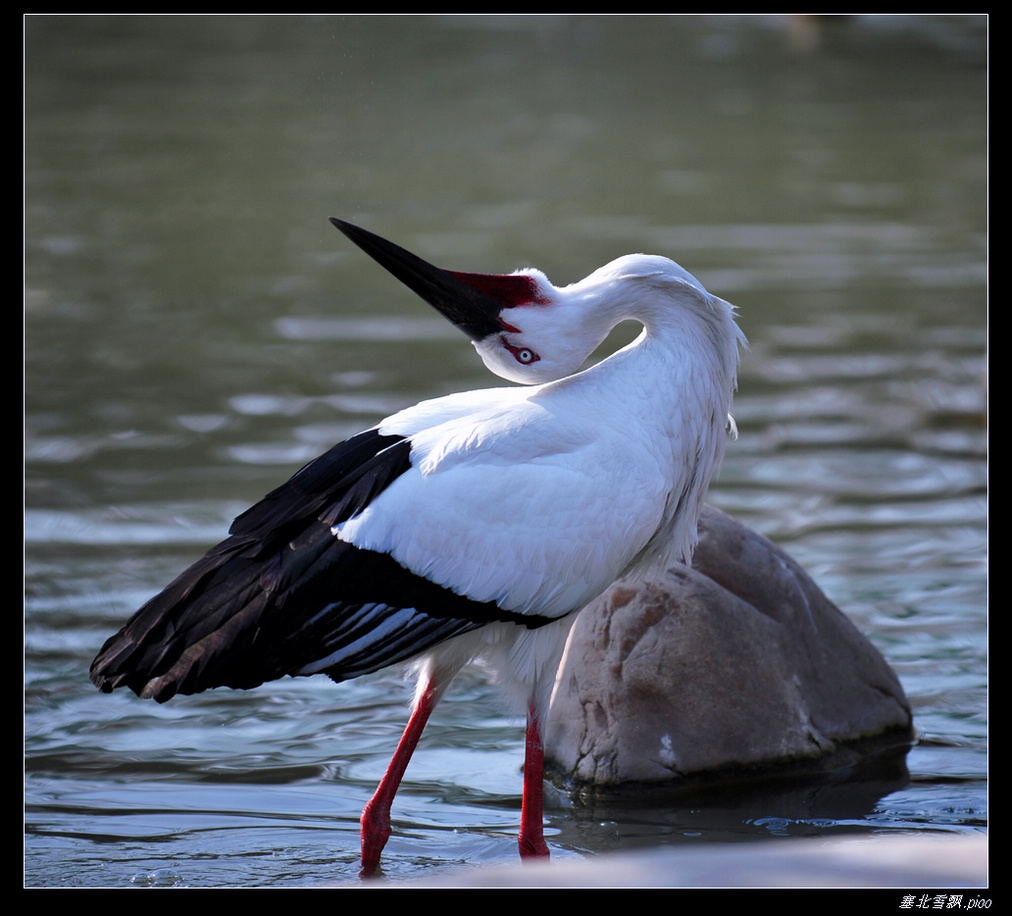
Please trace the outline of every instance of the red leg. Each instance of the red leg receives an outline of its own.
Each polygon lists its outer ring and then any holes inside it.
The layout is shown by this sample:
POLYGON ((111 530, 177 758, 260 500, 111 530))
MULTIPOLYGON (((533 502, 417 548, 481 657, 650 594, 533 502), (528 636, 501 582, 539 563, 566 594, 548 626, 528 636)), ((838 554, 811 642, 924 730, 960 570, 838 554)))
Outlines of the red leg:
POLYGON ((361 830, 361 876, 366 877, 372 875, 378 867, 382 851, 391 833, 390 814, 392 803, 411 757, 437 700, 434 683, 430 681, 416 702, 409 720, 398 746, 376 791, 365 807, 360 820, 361 830))
POLYGON ((519 849, 522 859, 546 858, 550 855, 543 835, 543 790, 544 752, 536 715, 532 705, 528 715, 522 810, 519 837, 519 849))

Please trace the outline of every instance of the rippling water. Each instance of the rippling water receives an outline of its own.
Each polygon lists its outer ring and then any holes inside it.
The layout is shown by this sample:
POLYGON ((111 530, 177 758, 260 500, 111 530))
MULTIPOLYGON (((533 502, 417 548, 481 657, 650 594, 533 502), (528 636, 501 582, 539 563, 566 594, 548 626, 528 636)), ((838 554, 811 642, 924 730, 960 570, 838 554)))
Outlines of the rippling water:
MULTIPOLYGON (((246 693, 221 691, 159 705, 93 690, 86 669, 99 645, 138 606, 223 534, 234 515, 331 443, 420 398, 492 383, 469 346, 332 231, 327 215, 348 217, 447 267, 496 271, 534 263, 562 284, 629 250, 669 254, 738 307, 750 342, 735 408, 740 430, 710 500, 785 546, 886 655, 908 691, 922 741, 909 755, 910 782, 824 810, 765 799, 711 806, 585 809, 556 794, 547 808, 548 841, 558 857, 667 844, 850 832, 983 831, 986 825, 986 35, 980 18, 854 18, 805 23, 772 17, 249 17, 29 17, 26 26, 26 878, 30 886, 272 886, 355 880, 360 810, 382 772, 404 722, 411 687, 389 672, 336 687, 322 678, 286 680, 246 693)), ((384 869, 394 879, 515 857, 523 724, 504 716, 480 670, 464 674, 435 715, 398 798, 384 869)))

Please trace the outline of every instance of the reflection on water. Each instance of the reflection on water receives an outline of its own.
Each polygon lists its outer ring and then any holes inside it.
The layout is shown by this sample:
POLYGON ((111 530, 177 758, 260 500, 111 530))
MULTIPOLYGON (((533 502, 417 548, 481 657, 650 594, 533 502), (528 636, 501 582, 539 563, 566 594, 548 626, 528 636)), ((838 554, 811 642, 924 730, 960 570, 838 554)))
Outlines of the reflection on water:
MULTIPOLYGON (((99 645, 131 612, 223 534, 234 515, 330 444, 421 398, 493 383, 464 341, 341 240, 326 217, 346 216, 449 268, 502 271, 533 263, 563 284, 630 250, 669 254, 738 306, 749 341, 734 411, 741 431, 710 499, 787 548, 886 655, 909 692, 922 742, 907 758, 912 778, 837 818, 780 809, 660 806, 605 815, 556 795, 548 808, 548 842, 559 857, 658 844, 856 831, 975 831, 985 829, 986 340, 984 23, 978 18, 846 18, 817 22, 818 40, 799 51, 780 17, 30 17, 26 24, 26 597, 27 883, 31 885, 290 885, 355 879, 359 815, 401 731, 411 690, 390 672, 336 687, 322 679, 287 680, 247 693, 222 691, 160 705, 94 692, 86 668, 99 645)), ((397 802, 385 869, 393 878, 515 857, 523 726, 502 716, 491 688, 477 670, 462 677, 432 721, 397 802)))

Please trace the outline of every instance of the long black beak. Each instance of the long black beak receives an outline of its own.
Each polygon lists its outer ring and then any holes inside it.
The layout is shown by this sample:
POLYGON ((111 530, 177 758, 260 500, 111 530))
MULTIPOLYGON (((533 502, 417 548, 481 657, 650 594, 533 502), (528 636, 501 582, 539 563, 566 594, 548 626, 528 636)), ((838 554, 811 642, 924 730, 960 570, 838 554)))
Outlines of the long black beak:
POLYGON ((503 326, 498 319, 505 303, 497 301, 462 280, 460 275, 438 268, 400 247, 374 234, 340 219, 331 217, 333 225, 364 251, 466 334, 472 341, 480 341, 491 334, 502 332, 503 326))

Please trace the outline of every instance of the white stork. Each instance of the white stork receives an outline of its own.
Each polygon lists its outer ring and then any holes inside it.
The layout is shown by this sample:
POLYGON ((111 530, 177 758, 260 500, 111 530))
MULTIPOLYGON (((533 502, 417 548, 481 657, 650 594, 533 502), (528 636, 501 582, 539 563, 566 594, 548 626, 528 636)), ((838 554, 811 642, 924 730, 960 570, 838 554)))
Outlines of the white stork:
POLYGON ((91 680, 106 693, 123 685, 158 702, 216 687, 251 688, 282 676, 325 674, 339 682, 405 661, 420 671, 412 715, 388 769, 362 816, 362 874, 374 873, 390 831, 390 805, 427 719, 456 672, 476 659, 495 671, 506 694, 528 718, 519 848, 522 858, 548 856, 542 821, 543 754, 540 730, 575 614, 618 578, 691 558, 707 487, 722 458, 743 335, 734 320, 734 309, 668 258, 638 254, 621 257, 568 287, 555 288, 538 269, 504 275, 467 274, 439 269, 374 234, 333 218, 338 229, 467 334, 490 371, 522 386, 469 391, 420 403, 333 447, 236 519, 227 538, 142 607, 102 648, 91 667, 91 680), (629 318, 643 324, 636 341, 588 369, 579 368, 615 325, 629 318))

